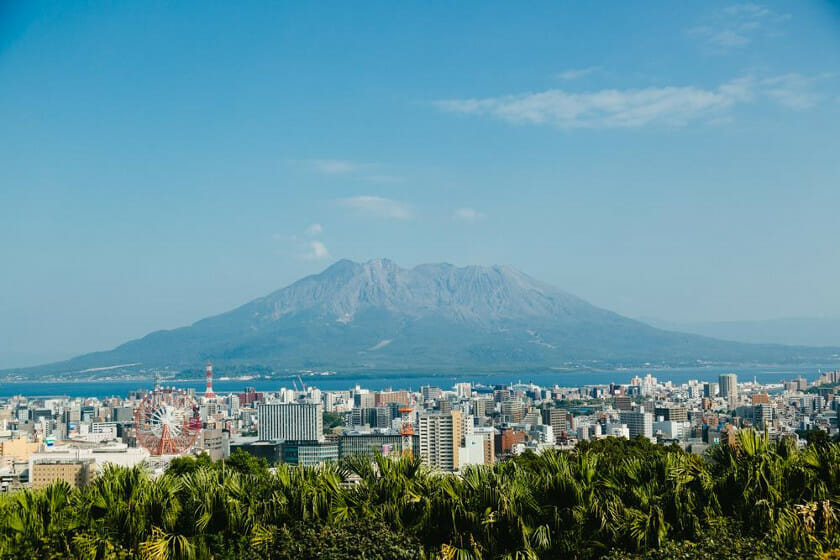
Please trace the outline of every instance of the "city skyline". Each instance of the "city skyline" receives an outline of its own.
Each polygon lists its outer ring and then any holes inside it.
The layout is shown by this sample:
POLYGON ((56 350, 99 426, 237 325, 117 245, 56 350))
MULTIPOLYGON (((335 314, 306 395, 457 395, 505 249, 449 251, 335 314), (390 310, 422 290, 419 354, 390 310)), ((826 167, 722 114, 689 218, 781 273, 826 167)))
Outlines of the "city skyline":
POLYGON ((833 213, 839 202, 836 129, 840 112, 840 13, 830 2, 712 3, 694 6, 626 5, 603 11, 593 6, 545 3, 522 9, 504 4, 367 6, 215 5, 143 6, 123 2, 69 6, 57 1, 0 8, 0 116, 6 132, 0 142, 0 259, 7 274, 0 276, 0 367, 39 363, 112 346, 155 330, 181 326, 271 292, 336 260, 388 257, 408 266, 425 262, 511 265, 598 305, 626 315, 682 322, 840 315, 833 278, 840 272, 833 213))

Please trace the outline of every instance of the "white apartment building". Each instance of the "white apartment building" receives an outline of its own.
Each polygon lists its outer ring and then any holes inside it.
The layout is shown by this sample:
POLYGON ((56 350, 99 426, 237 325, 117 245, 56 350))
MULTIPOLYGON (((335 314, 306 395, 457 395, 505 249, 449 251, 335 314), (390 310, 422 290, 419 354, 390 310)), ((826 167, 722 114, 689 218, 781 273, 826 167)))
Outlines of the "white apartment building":
POLYGON ((323 440, 323 404, 279 403, 261 403, 258 407, 258 435, 260 441, 289 440, 323 440))

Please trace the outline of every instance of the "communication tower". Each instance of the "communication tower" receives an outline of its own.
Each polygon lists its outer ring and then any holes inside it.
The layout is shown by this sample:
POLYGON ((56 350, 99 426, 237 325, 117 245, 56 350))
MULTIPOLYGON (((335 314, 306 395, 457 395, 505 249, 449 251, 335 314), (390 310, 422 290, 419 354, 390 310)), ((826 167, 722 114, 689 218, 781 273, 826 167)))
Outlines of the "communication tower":
POLYGON ((204 396, 208 398, 212 398, 216 396, 215 395, 212 386, 213 376, 212 363, 208 361, 205 372, 206 382, 206 387, 204 396))

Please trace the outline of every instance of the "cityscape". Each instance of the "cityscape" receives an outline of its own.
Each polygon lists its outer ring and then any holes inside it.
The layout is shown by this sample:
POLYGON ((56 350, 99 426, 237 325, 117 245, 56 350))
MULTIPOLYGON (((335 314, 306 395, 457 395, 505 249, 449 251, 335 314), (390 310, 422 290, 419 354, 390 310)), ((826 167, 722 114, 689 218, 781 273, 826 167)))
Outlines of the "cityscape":
POLYGON ((813 438, 833 439, 840 433, 840 370, 824 372, 812 383, 802 377, 766 385, 729 373, 720 374, 718 381, 677 383, 648 374, 624 384, 543 387, 528 383, 488 386, 459 383, 452 387, 423 386, 418 392, 404 389, 373 391, 359 386, 343 391, 323 391, 299 379, 292 387, 263 392, 245 386, 240 393, 218 394, 213 391, 213 366, 208 363, 204 393, 163 386, 131 393, 123 398, 28 398, 24 395, 3 400, 0 485, 4 491, 45 487, 59 480, 78 487, 90 483, 108 464, 130 467, 140 465, 161 474, 175 456, 205 454, 214 461, 223 461, 238 451, 266 460, 270 466, 282 464, 311 467, 353 456, 418 457, 424 465, 442 472, 458 473, 471 466, 494 464, 524 453, 540 454, 547 450, 573 450, 579 442, 605 438, 644 439, 663 446, 675 445, 701 457, 710 446, 736 442, 739 429, 761 430, 773 441, 788 439, 801 449, 813 438))
POLYGON ((840 0, 738 0, 601 2, 477 0, 376 2, 49 0, 0 2, 0 560, 840 560, 840 0))

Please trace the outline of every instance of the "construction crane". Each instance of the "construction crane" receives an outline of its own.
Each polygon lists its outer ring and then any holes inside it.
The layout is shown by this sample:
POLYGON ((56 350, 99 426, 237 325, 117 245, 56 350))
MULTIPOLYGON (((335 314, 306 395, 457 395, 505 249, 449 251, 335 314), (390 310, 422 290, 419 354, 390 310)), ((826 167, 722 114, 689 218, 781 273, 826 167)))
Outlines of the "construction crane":
POLYGON ((305 392, 307 389, 306 385, 303 381, 300 375, 298 375, 298 381, 299 379, 303 391, 305 392))

